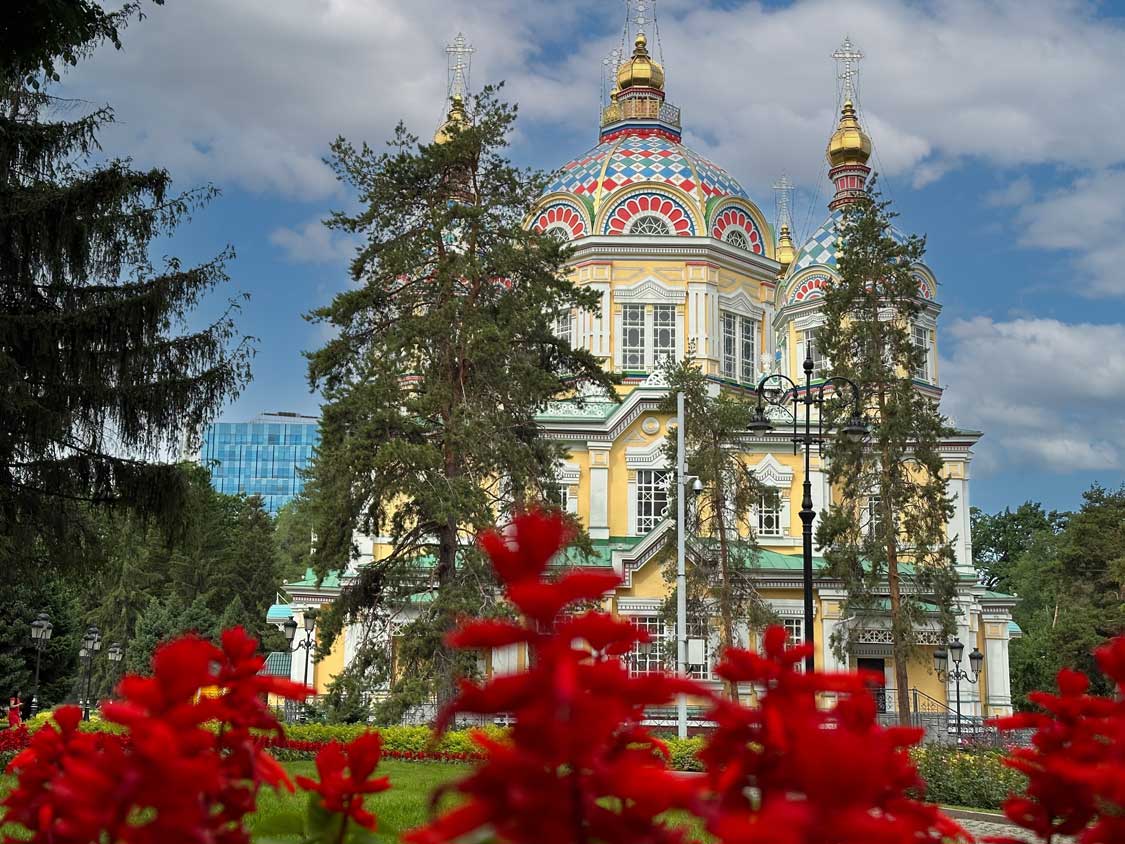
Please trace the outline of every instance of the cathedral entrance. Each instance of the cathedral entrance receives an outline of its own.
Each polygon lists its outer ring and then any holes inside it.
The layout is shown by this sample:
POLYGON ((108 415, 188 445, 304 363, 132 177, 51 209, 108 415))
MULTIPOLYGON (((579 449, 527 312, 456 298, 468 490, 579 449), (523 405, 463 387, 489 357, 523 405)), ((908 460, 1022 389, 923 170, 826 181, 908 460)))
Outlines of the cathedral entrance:
MULTIPOLYGON (((886 660, 882 658, 857 658, 857 668, 862 671, 873 672, 885 677, 886 660)), ((872 684, 870 688, 875 699, 878 713, 883 714, 887 713, 887 692, 884 686, 872 684)))

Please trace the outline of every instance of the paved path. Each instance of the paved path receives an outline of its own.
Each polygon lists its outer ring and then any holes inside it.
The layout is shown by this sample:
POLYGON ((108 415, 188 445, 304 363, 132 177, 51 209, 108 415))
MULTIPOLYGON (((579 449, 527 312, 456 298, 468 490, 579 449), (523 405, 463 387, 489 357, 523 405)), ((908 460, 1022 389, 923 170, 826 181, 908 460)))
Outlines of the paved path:
POLYGON ((971 834, 980 840, 988 836, 1006 836, 1030 842, 1037 841, 1031 834, 1017 827, 1005 824, 959 818, 958 822, 971 834))

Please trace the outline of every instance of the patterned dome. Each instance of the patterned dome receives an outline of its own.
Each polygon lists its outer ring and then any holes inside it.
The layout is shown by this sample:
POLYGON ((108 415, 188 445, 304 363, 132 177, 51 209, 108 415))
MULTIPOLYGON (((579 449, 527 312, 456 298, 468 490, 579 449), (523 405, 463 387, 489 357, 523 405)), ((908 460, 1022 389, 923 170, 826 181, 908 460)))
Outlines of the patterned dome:
POLYGON ((584 206, 590 219, 594 219, 602 208, 613 204, 618 196, 632 186, 644 183, 655 188, 662 184, 675 187, 691 197, 692 213, 707 221, 715 205, 724 198, 733 197, 749 201, 749 197, 738 182, 721 168, 662 132, 644 130, 624 133, 610 138, 562 167, 555 175, 543 194, 569 193, 584 206))
POLYGON ((838 227, 843 212, 838 210, 831 213, 827 219, 805 243, 799 250, 791 266, 790 274, 794 274, 812 266, 822 266, 835 270, 837 265, 838 227))

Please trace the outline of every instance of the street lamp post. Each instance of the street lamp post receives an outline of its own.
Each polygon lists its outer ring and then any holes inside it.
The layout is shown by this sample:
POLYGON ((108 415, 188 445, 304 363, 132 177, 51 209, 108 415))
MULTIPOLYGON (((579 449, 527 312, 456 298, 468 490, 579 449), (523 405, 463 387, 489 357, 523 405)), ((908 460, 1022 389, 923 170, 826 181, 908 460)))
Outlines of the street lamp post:
POLYGON ((109 684, 110 689, 112 693, 114 681, 118 673, 118 669, 124 657, 125 652, 123 647, 120 643, 115 642, 110 645, 107 652, 107 656, 111 664, 111 674, 109 684))
POLYGON ((90 721, 90 700, 92 693, 92 665, 94 657, 101 649, 102 643, 100 631, 96 626, 92 625, 85 631, 80 652, 80 658, 83 663, 85 674, 83 701, 83 720, 90 721))
MULTIPOLYGON (((808 345, 804 364, 805 382, 803 394, 800 385, 784 374, 773 374, 763 377, 757 387, 758 406, 749 426, 750 433, 759 436, 772 431, 774 426, 766 417, 763 404, 766 384, 772 380, 787 382, 791 387, 794 455, 802 445, 804 449, 804 475, 802 505, 800 516, 803 527, 803 570, 805 642, 811 645, 815 642, 813 606, 812 528, 816 513, 813 507, 810 471, 810 457, 812 446, 823 443, 823 410, 825 388, 830 385, 845 385, 851 389, 854 403, 852 417, 838 430, 841 435, 855 441, 862 440, 869 430, 863 419, 859 388, 856 383, 842 376, 831 377, 820 383, 814 391, 812 376, 815 367, 811 349, 808 345), (812 406, 818 407, 817 431, 813 433, 811 419, 812 406), (804 404, 803 433, 798 427, 799 407, 804 404)), ((811 649, 806 659, 806 671, 812 672, 816 663, 811 649)))
POLYGON ((965 645, 956 637, 948 646, 948 652, 944 649, 935 650, 933 655, 935 671, 940 680, 947 683, 949 679, 954 679, 956 694, 956 734, 959 745, 962 737, 960 684, 963 680, 973 684, 977 684, 983 665, 983 655, 975 646, 969 656, 971 674, 960 667, 965 645), (949 668, 950 657, 954 668, 949 668))
MULTIPOLYGON (((686 676, 687 666, 686 559, 686 497, 690 482, 693 495, 697 495, 704 489, 699 477, 688 476, 686 472, 685 428, 685 395, 681 390, 677 395, 677 463, 676 472, 677 494, 677 562, 676 585, 676 670, 679 675, 686 676)), ((679 695, 677 702, 677 733, 680 738, 687 738, 687 700, 685 695, 679 695)))
POLYGON ((316 615, 315 610, 306 610, 303 614, 303 625, 305 633, 304 640, 294 643, 299 625, 291 615, 283 625, 283 629, 291 651, 305 650, 304 685, 308 686, 309 663, 311 651, 313 646, 316 615))
POLYGON ((30 708, 30 713, 33 717, 38 711, 39 704, 38 699, 40 676, 40 667, 41 655, 52 635, 53 625, 47 613, 41 611, 31 623, 31 636, 36 653, 34 684, 30 708))

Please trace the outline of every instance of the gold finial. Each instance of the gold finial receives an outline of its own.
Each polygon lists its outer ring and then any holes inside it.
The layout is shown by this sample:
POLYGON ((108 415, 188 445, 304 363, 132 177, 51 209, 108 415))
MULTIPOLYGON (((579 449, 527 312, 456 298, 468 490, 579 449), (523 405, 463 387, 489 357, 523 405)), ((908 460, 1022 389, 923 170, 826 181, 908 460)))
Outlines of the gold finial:
POLYGON ((872 152, 871 140, 859 123, 853 102, 849 99, 844 102, 838 127, 831 137, 826 152, 830 167, 852 164, 865 165, 872 152))
POLYGON ((776 260, 781 264, 781 276, 785 273, 793 262, 796 256, 796 252, 794 244, 792 240, 788 224, 783 223, 780 228, 777 246, 775 253, 776 260))
POLYGON ((468 125, 468 116, 464 106, 463 97, 459 94, 455 94, 450 101, 450 106, 446 118, 436 131, 434 137, 434 143, 441 144, 448 142, 452 133, 451 129, 455 125, 462 129, 468 125))
POLYGON ((634 42, 634 51, 632 57, 620 66, 617 75, 617 90, 621 91, 633 87, 647 87, 657 89, 663 89, 664 81, 664 72, 662 66, 651 58, 647 49, 647 38, 644 32, 638 32, 634 42))

